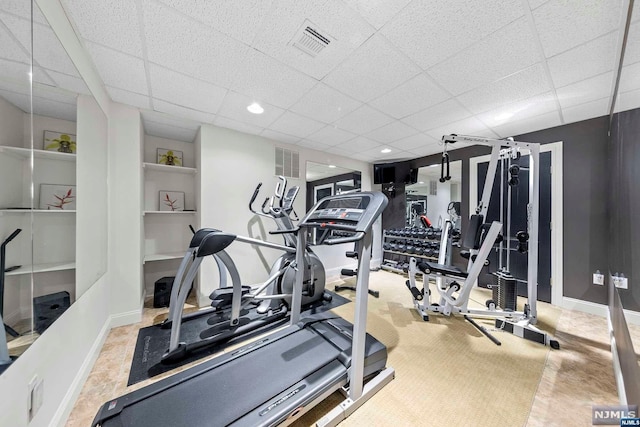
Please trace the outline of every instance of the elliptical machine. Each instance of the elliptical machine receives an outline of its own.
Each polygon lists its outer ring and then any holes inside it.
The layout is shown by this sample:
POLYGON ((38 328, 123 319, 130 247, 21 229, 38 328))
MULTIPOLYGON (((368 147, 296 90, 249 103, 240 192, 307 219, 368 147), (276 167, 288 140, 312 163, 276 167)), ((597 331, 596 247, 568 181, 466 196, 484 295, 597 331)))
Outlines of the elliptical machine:
MULTIPOLYGON (((195 233, 177 272, 171 295, 169 316, 160 326, 164 328, 172 327, 169 348, 161 360, 170 363, 181 359, 194 350, 224 342, 288 317, 296 274, 296 240, 288 233, 283 233, 285 244, 277 244, 257 239, 229 234, 210 228, 203 228, 195 233), (183 313, 184 305, 202 261, 210 254, 206 242, 210 234, 226 234, 225 247, 236 241, 282 250, 283 254, 273 264, 268 278, 261 284, 249 286, 241 284, 239 274, 234 262, 224 249, 211 254, 215 260, 219 271, 220 287, 210 294, 212 308, 185 315, 183 313), (207 324, 211 326, 200 333, 199 340, 190 343, 180 342, 181 323, 210 314, 207 324), (227 276, 231 277, 231 286, 228 286, 227 276)), ((258 184, 249 203, 249 208, 254 214, 273 219, 279 232, 294 229, 291 214, 295 214, 292 206, 300 188, 296 186, 286 191, 286 178, 280 176, 273 196, 264 200, 259 212, 252 207, 263 183, 258 184)), ((331 300, 331 295, 325 292, 325 269, 319 258, 307 246, 305 254, 302 307, 331 300)))

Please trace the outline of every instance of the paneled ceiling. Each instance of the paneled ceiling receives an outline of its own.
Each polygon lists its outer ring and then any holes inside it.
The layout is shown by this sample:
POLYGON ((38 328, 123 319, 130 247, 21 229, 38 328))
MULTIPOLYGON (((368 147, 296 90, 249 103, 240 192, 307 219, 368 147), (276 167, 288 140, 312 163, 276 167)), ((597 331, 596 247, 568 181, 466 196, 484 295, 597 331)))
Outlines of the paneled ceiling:
MULTIPOLYGON (((623 0, 374 0, 217 0, 61 0, 69 17, 114 101, 142 108, 147 133, 191 141, 198 123, 208 123, 369 162, 423 156, 440 151, 439 139, 443 134, 456 133, 500 138, 608 114, 615 81, 614 73, 625 16, 623 0), (331 41, 314 57, 292 45, 307 25, 331 41), (245 108, 256 101, 266 110, 260 116, 249 113, 245 108)), ((617 107, 618 111, 640 107, 640 5, 636 2, 627 46, 617 107)), ((17 0, 2 1, 0 43, 9 36, 11 21, 20 13, 12 6, 17 0)), ((50 76, 55 84, 62 85, 61 79, 50 76)), ((75 77, 65 69, 55 72, 75 77)))

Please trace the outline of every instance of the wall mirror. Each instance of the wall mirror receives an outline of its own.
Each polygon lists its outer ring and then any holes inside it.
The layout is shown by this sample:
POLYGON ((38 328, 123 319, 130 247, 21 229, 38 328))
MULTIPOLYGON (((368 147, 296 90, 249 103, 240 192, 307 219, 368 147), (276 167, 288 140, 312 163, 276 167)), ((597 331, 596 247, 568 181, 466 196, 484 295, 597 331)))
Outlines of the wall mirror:
POLYGON ((420 217, 425 215, 433 228, 440 228, 445 220, 450 219, 454 222, 454 227, 460 229, 460 209, 461 195, 462 161, 452 161, 450 165, 450 172, 451 179, 440 183, 441 173, 441 165, 437 164, 419 168, 417 183, 405 186, 406 204, 406 226, 422 227, 423 223, 420 217))
POLYGON ((4 241, 4 271, 0 271, 2 278, 2 314, 6 329, 10 356, 18 357, 63 314, 106 271, 107 261, 107 143, 106 117, 94 101, 87 87, 36 3, 9 1, 0 3, 0 129, 0 167, 2 179, 0 186, 0 240, 4 241), (84 104, 83 120, 78 119, 78 103, 84 104), (84 258, 80 270, 76 269, 78 253, 84 258), (91 200, 83 199, 83 194, 91 195, 91 200))

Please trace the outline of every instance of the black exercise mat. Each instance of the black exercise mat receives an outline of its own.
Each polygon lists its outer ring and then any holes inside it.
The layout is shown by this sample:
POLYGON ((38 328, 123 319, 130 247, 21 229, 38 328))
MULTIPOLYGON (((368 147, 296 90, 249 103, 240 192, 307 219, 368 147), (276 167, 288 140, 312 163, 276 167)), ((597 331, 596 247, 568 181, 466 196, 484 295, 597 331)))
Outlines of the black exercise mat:
MULTIPOLYGON (((288 321, 288 317, 282 320, 265 326, 252 332, 222 343, 199 349, 190 354, 184 359, 175 363, 161 363, 161 357, 169 347, 170 329, 163 329, 156 325, 140 329, 138 335, 127 386, 131 385, 171 370, 183 365, 220 351, 233 344, 286 324, 288 321)), ((198 340, 201 332, 211 327, 207 322, 209 316, 206 315, 183 323, 181 330, 181 341, 189 343, 198 340)), ((302 312, 301 317, 324 312, 349 302, 350 300, 330 291, 325 291, 332 295, 331 301, 327 302, 322 300, 302 312)))

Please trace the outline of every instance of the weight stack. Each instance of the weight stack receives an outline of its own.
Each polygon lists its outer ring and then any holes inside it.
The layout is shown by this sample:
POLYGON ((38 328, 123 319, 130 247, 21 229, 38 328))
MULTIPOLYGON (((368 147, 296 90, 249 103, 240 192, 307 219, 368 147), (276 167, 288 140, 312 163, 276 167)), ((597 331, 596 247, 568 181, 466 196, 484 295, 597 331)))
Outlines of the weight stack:
POLYGON ((500 272, 496 273, 497 278, 497 284, 492 287, 492 298, 501 309, 506 310, 516 311, 517 303, 517 292, 516 279, 507 272, 500 272))
POLYGON ((70 307, 70 296, 69 292, 63 291, 47 295, 36 297, 33 300, 35 324, 35 329, 40 335, 57 319, 70 307))

